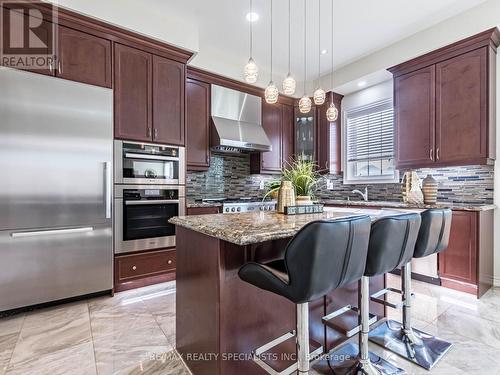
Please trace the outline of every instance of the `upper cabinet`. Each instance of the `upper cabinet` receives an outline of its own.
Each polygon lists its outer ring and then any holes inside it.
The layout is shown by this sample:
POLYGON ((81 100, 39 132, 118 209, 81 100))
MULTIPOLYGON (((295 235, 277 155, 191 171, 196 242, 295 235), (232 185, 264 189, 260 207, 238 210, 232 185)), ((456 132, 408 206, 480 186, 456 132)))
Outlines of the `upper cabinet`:
POLYGON ((178 145, 184 145, 185 141, 184 137, 185 69, 184 64, 151 54, 138 49, 115 43, 115 137, 130 140, 178 145))
POLYGON ((417 165, 422 166, 430 165, 434 162, 435 126, 435 67, 431 66, 394 78, 394 92, 395 118, 396 125, 395 132, 396 136, 395 147, 395 151, 398 167, 409 167, 417 165))
POLYGON ((85 83, 100 86, 112 88, 112 73, 111 58, 112 52, 111 41, 62 26, 58 26, 59 38, 58 64, 55 70, 57 76, 63 78, 85 83))
POLYGON ((280 174, 286 161, 290 160, 293 154, 292 130, 293 124, 293 106, 279 103, 273 104, 269 104, 264 101, 262 103, 262 125, 271 143, 272 150, 268 152, 256 153, 251 155, 251 173, 274 174, 280 174))
POLYGON ((185 131, 184 112, 185 96, 185 64, 181 63, 165 58, 153 55, 153 141, 159 143, 163 143, 175 145, 184 145, 185 131))
POLYGON ((186 144, 187 166, 188 170, 208 170, 210 163, 210 84, 196 80, 188 78, 186 82, 186 95, 187 99, 186 106, 186 144))
POLYGON ((152 55, 137 49, 119 44, 115 44, 114 67, 115 65, 115 88, 114 92, 115 102, 115 137, 129 140, 142 141, 152 141, 153 132, 152 127, 152 55))
POLYGON ((394 76, 395 132, 396 137, 395 146, 396 164, 398 168, 411 168, 482 164, 492 164, 495 158, 495 104, 496 48, 500 42, 500 34, 496 28, 474 36, 462 41, 389 69, 394 76))
POLYGON ((343 96, 336 93, 329 92, 324 104, 316 108, 317 127, 316 152, 316 159, 320 172, 326 173, 330 171, 337 174, 341 172, 341 112, 341 103, 343 96), (332 100, 331 94, 333 97, 333 101, 339 112, 337 120, 332 123, 327 120, 326 113, 332 100))

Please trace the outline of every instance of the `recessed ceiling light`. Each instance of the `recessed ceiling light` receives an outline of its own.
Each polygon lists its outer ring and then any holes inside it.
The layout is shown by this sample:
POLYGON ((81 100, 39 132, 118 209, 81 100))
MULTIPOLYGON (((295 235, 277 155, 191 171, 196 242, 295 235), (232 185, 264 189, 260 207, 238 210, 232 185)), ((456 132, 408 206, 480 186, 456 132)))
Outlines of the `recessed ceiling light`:
POLYGON ((324 55, 328 53, 329 52, 325 49, 323 49, 322 51, 321 49, 321 54, 324 55))
POLYGON ((255 22, 259 20, 259 14, 255 12, 250 12, 246 14, 246 17, 247 21, 251 22, 255 22))
POLYGON ((359 83, 358 81, 358 86, 361 87, 365 86, 367 83, 366 81, 360 81, 359 83))

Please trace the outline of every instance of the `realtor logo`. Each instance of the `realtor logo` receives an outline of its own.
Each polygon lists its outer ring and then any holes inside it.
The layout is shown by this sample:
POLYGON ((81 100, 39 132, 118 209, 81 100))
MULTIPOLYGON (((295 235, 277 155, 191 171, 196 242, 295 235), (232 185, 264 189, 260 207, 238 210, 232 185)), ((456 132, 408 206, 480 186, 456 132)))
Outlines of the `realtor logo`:
POLYGON ((53 72, 56 65, 56 50, 58 33, 56 28, 57 20, 57 7, 47 3, 37 2, 26 0, 10 1, 0 0, 1 33, 0 44, 0 59, 1 65, 14 68, 33 70, 46 70, 53 72))

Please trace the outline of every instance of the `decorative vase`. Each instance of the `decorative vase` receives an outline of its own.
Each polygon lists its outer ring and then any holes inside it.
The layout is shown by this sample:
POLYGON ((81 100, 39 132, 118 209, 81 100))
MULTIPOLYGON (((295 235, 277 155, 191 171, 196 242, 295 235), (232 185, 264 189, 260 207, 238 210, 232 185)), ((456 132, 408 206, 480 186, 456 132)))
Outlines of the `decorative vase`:
POLYGON ((311 205, 313 204, 313 202, 311 198, 311 196, 297 196, 296 199, 296 203, 298 206, 311 205))
POLYGON ((404 175, 402 182, 402 194, 404 203, 415 204, 420 204, 424 203, 424 199, 423 194, 421 188, 421 183, 420 179, 415 171, 407 171, 404 175))
POLYGON ((278 198, 277 211, 280 213, 284 213, 285 207, 290 206, 294 206, 296 203, 295 196, 295 192, 291 181, 282 181, 278 194, 278 198))
POLYGON ((436 180, 434 179, 432 175, 428 174, 426 178, 423 180, 422 185, 422 189, 424 197, 424 203, 428 205, 433 205, 437 203, 437 198, 438 184, 436 180))

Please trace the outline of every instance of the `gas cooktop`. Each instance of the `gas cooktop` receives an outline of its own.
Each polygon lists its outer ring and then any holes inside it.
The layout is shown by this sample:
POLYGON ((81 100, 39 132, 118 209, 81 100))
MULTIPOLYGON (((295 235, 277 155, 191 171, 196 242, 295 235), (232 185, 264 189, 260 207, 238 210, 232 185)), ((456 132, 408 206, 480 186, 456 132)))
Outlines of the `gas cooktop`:
POLYGON ((276 206, 277 202, 273 200, 268 199, 262 200, 262 199, 243 197, 238 198, 208 198, 200 200, 199 201, 207 203, 222 203, 222 212, 225 213, 247 212, 262 211, 272 211, 276 210, 276 206))

